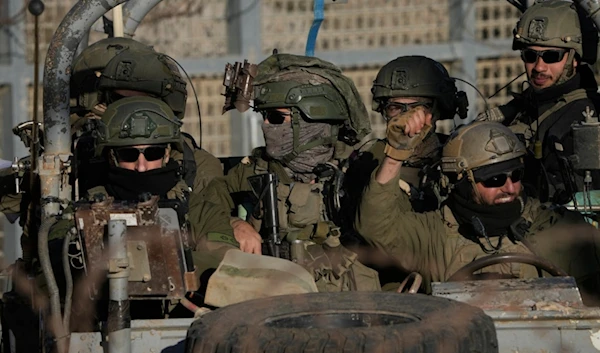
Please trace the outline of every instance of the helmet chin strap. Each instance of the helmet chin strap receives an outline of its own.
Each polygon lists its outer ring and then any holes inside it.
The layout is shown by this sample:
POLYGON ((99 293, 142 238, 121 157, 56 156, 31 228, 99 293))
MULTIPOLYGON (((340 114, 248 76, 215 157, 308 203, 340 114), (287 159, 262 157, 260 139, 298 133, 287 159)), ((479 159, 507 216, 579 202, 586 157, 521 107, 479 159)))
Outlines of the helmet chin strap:
POLYGON ((475 200, 475 201, 479 200, 483 200, 482 196, 479 191, 476 184, 473 172, 472 170, 468 170, 466 171, 467 175, 467 178, 470 183, 472 186, 474 194, 475 200))
POLYGON ((559 85, 567 81, 572 78, 575 74, 575 68, 573 64, 574 63, 575 55, 575 50, 573 49, 569 49, 568 56, 567 60, 560 77, 559 78, 555 84, 559 85))

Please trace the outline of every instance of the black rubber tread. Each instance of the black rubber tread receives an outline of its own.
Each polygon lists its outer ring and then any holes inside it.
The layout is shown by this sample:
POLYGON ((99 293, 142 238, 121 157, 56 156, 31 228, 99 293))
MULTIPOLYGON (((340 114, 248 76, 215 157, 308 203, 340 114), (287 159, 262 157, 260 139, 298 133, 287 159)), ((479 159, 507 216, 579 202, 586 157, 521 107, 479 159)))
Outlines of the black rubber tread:
POLYGON ((493 321, 479 308, 447 299, 416 294, 401 294, 385 292, 344 292, 340 293, 319 293, 273 297, 249 301, 218 309, 195 321, 187 332, 186 353, 244 353, 267 352, 300 353, 361 352, 448 353, 498 353, 498 344, 493 321), (400 314, 415 318, 415 322, 392 325, 378 325, 363 327, 302 327, 298 325, 292 328, 268 326, 275 319, 294 317, 312 313, 317 317, 322 314, 345 313, 370 313, 374 318, 378 314, 400 314))

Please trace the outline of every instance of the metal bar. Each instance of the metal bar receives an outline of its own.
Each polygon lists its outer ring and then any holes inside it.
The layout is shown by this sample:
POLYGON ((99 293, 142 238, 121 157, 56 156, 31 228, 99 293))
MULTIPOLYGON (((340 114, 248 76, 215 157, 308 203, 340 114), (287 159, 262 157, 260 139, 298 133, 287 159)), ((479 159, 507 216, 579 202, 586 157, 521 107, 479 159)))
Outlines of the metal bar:
MULTIPOLYGON (((362 50, 334 51, 324 51, 319 53, 319 57, 325 60, 330 61, 343 68, 350 68, 358 66, 380 66, 399 56, 406 55, 423 55, 439 61, 452 61, 463 58, 466 49, 463 42, 459 41, 427 45, 408 45, 397 47, 378 48, 367 51, 362 50)), ((222 75, 224 63, 240 61, 240 57, 247 58, 251 62, 257 62, 263 59, 265 55, 256 55, 258 46, 256 44, 244 46, 248 54, 244 55, 232 53, 225 56, 213 58, 181 58, 177 60, 191 76, 216 74, 222 75)), ((471 43, 470 50, 473 50, 478 59, 492 58, 510 56, 519 56, 518 52, 511 50, 512 40, 508 39, 487 41, 478 41, 471 43)), ((33 68, 29 65, 24 65, 24 69, 16 71, 12 66, 0 65, 0 84, 11 83, 16 79, 33 80, 33 68)))
POLYGON ((98 19, 108 11, 126 0, 91 0, 77 2, 64 18, 54 34, 47 53, 44 68, 44 89, 43 94, 45 145, 45 151, 40 159, 39 172, 42 186, 43 218, 59 213, 59 200, 71 199, 71 187, 68 182, 68 175, 71 152, 71 128, 69 118, 69 85, 71 73, 69 69, 76 51, 85 34, 98 19))
MULTIPOLYGON (((33 70, 26 62, 26 48, 20 44, 25 43, 25 21, 17 21, 5 31, 0 31, 6 36, 6 42, 0 40, 0 48, 4 43, 9 45, 0 49, 0 54, 6 55, 6 60, 0 60, 0 76, 1 84, 8 84, 6 96, 2 98, 3 103, 0 115, 2 119, 2 137, 3 141, 2 154, 3 159, 11 160, 15 157, 24 157, 29 153, 24 145, 12 132, 13 127, 28 119, 27 114, 28 83, 33 80, 33 70)), ((4 225, 3 253, 5 264, 11 264, 18 258, 22 256, 20 237, 23 232, 18 222, 12 224, 5 220, 4 225)), ((1 1, 8 16, 13 17, 23 9, 24 4, 22 0, 1 1)))
POLYGON ((40 264, 46 281, 48 294, 50 298, 51 313, 48 327, 52 327, 52 332, 56 341, 58 353, 67 353, 67 337, 64 326, 62 324, 62 319, 59 293, 59 289, 51 266, 48 243, 48 234, 52 226, 57 222, 56 218, 48 218, 41 223, 38 235, 38 249, 40 264))
POLYGON ((144 0, 142 1, 130 1, 126 3, 123 7, 123 14, 124 24, 123 35, 126 37, 132 38, 135 32, 141 21, 149 11, 162 0, 144 0))
POLYGON ((79 44, 76 52, 74 56, 74 58, 75 58, 81 54, 88 46, 89 42, 90 31, 89 30, 85 32, 82 39, 79 44))
POLYGON ((123 37, 124 35, 123 11, 123 10, 123 4, 116 6, 112 9, 113 15, 113 32, 115 37, 123 37))
POLYGON ((129 307, 128 292, 129 268, 127 250, 127 238, 126 236, 127 228, 125 220, 108 220, 108 248, 110 253, 109 268, 109 310, 107 323, 108 337, 108 353, 131 353, 131 319, 129 307))

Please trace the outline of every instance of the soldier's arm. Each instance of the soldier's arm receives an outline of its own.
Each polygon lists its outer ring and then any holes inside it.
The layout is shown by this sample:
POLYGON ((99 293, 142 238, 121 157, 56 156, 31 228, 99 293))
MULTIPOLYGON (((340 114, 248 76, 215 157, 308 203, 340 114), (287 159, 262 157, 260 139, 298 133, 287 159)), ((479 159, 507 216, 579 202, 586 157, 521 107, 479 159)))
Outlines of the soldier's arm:
POLYGON ((243 201, 244 196, 250 189, 247 178, 253 174, 253 169, 251 164, 246 164, 242 163, 231 169, 227 176, 216 178, 211 182, 202 194, 201 198, 206 201, 214 205, 210 207, 221 208, 220 212, 227 215, 230 225, 233 229, 233 234, 241 250, 245 252, 261 254, 261 238, 258 232, 248 223, 243 219, 231 216, 236 213, 238 204, 243 201))
POLYGON ((399 174, 384 183, 379 182, 374 174, 363 196, 356 218, 356 227, 360 234, 371 244, 391 255, 398 266, 407 271, 428 272, 428 264, 432 261, 431 257, 436 255, 433 244, 436 235, 443 231, 443 223, 438 213, 427 213, 421 214, 408 211, 402 206, 409 201, 406 193, 399 188, 399 174))
POLYGON ((196 174, 194 181, 194 192, 200 193, 214 178, 221 177, 223 176, 223 169, 221 164, 219 160, 211 154, 204 150, 196 149, 194 153, 196 164, 197 169, 196 174))
POLYGON ((237 205, 233 197, 235 195, 239 193, 249 192, 251 190, 247 180, 247 178, 253 174, 251 168, 247 165, 243 164, 239 164, 230 170, 226 176, 214 178, 201 193, 201 198, 219 205, 228 209, 230 213, 235 212, 237 205))

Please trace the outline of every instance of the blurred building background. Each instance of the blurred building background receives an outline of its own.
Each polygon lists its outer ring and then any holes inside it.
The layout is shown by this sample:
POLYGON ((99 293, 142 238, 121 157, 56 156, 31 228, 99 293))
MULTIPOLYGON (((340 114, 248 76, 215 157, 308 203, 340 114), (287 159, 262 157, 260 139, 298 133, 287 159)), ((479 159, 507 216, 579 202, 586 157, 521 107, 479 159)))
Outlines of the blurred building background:
MULTIPOLYGON (((505 0, 327 0, 325 7, 325 17, 318 36, 315 54, 341 66, 346 74, 354 80, 371 115, 375 136, 380 137, 384 131, 383 119, 371 110, 370 88, 378 69, 387 62, 401 55, 426 55, 444 63, 451 75, 474 84, 487 98, 524 71, 517 54, 511 50, 511 37, 519 12, 505 0)), ((202 147, 218 156, 243 155, 262 142, 259 117, 253 112, 221 114, 223 103, 222 75, 225 64, 246 59, 256 64, 277 48, 279 52, 303 54, 307 36, 313 17, 313 0, 169 0, 161 3, 149 13, 136 32, 135 38, 177 59, 190 76, 200 103, 202 114, 201 128, 193 91, 189 88, 188 105, 185 120, 185 130, 202 142, 202 147)), ((33 18, 26 10, 27 0, 1 0, 0 5, 0 112, 2 139, 0 158, 9 159, 25 156, 27 152, 10 130, 17 123, 31 119, 34 107, 32 103, 33 61, 33 18)), ((40 33, 42 73, 46 50, 57 26, 76 0, 43 0, 46 9, 40 17, 40 33)), ((18 257, 18 228, 13 226, 5 227, 4 256, 8 262, 18 257)), ((468 93, 471 117, 484 108, 486 103, 472 88, 458 81, 460 88, 468 93)), ((505 89, 486 102, 493 107, 508 100, 510 91, 505 89)), ((90 43, 107 36, 103 32, 93 31, 90 36, 90 43)), ((521 78, 511 85, 509 89, 518 90, 521 78)), ((102 29, 102 23, 97 23, 95 30, 102 29)), ((41 100, 37 108, 41 114, 41 100)))

